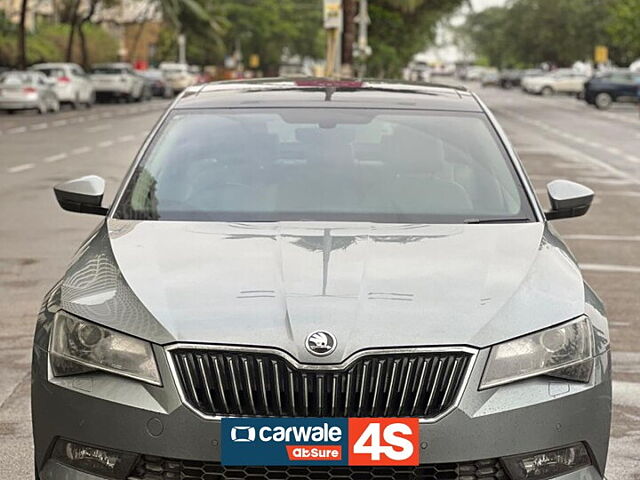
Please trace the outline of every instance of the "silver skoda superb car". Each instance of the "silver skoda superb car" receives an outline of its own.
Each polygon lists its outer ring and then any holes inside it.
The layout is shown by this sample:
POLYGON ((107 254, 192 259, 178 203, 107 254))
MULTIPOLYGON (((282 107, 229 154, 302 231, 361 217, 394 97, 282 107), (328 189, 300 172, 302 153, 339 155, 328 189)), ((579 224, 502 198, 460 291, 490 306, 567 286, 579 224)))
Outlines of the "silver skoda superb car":
MULTIPOLYGON (((610 432, 611 395, 609 336, 603 304, 585 281, 572 254, 555 231, 551 221, 585 214, 594 192, 578 184, 559 179, 547 185, 551 209, 543 211, 507 138, 481 100, 465 90, 441 86, 321 80, 216 83, 187 89, 166 112, 143 145, 111 207, 103 206, 104 180, 92 175, 55 186, 56 197, 63 209, 105 217, 79 249, 66 273, 46 296, 38 318, 33 351, 32 394, 36 478, 75 480, 369 479, 470 480, 603 480, 610 432), (224 432, 227 421, 308 423, 320 418, 327 422, 340 419, 418 419, 417 464, 376 466, 285 464, 259 467, 251 457, 229 465, 223 458, 235 448, 224 432)), ((232 431, 233 442, 252 442, 257 456, 262 447, 249 426, 232 431)))

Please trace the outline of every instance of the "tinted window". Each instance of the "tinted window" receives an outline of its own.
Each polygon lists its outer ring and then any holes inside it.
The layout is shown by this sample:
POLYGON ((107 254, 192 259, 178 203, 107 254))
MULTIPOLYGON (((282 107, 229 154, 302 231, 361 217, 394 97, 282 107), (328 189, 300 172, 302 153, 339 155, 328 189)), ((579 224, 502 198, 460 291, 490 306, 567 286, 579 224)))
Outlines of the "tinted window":
POLYGON ((116 212, 116 217, 132 219, 254 221, 303 220, 342 220, 416 223, 447 222, 496 218, 533 219, 530 207, 509 161, 483 114, 445 114, 410 111, 312 109, 284 109, 279 111, 261 110, 214 110, 174 113, 160 132, 154 144, 132 176, 116 212))
POLYGON ((60 68, 39 68, 36 70, 43 73, 49 77, 51 77, 56 78, 65 76, 64 70, 60 68))
POLYGON ((129 72, 125 69, 123 68, 109 67, 105 66, 106 67, 96 67, 92 69, 92 73, 101 74, 111 74, 116 75, 125 74, 129 72))
POLYGON ((21 72, 8 72, 10 73, 0 74, 0 83, 7 85, 15 85, 28 84, 32 83, 33 79, 31 75, 21 72))

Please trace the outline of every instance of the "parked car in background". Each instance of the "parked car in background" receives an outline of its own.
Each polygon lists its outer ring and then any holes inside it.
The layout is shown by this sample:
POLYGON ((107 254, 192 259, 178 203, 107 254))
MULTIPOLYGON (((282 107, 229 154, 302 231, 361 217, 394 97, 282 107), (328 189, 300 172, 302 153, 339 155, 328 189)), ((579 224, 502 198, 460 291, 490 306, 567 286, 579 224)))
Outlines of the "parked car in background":
POLYGON ((629 70, 615 70, 605 73, 596 75, 586 82, 584 86, 584 98, 587 103, 595 106, 599 109, 608 109, 616 102, 638 102, 640 94, 640 72, 633 72, 629 70))
POLYGON ((483 87, 490 86, 498 86, 500 82, 500 75, 497 69, 490 69, 483 73, 480 80, 483 87))
POLYGON ((520 87, 522 78, 529 73, 531 75, 535 72, 532 70, 526 70, 510 69, 501 71, 499 77, 499 86, 505 89, 510 89, 516 87, 520 87))
POLYGON ((577 95, 583 91, 584 87, 584 83, 588 80, 588 76, 583 73, 576 72, 570 69, 559 69, 546 74, 524 77, 521 83, 522 89, 528 93, 537 94, 545 96, 549 96, 557 93, 577 95))
POLYGON ((98 98, 101 99, 110 98, 121 99, 129 102, 134 101, 141 101, 146 97, 150 97, 150 93, 146 94, 145 80, 135 72, 131 64, 127 63, 106 63, 94 65, 90 77, 98 98))
POLYGON ((180 92, 188 87, 196 84, 196 79, 194 75, 189 72, 189 67, 187 64, 163 62, 159 66, 167 82, 172 89, 174 93, 180 92))
POLYGON ((473 81, 480 81, 483 75, 488 72, 497 71, 494 69, 482 66, 469 66, 464 73, 462 80, 473 81))
POLYGON ((150 69, 137 71, 137 72, 146 82, 150 89, 152 96, 165 98, 169 98, 173 96, 173 90, 164 76, 161 70, 157 69, 150 69))
POLYGON ((421 61, 414 61, 409 64, 408 71, 408 76, 407 80, 414 81, 431 82, 431 74, 432 70, 427 62, 421 61))
POLYGON ((279 66, 278 75, 280 77, 286 78, 305 77, 311 76, 312 74, 311 68, 306 65, 302 61, 298 62, 292 62, 284 63, 279 66))
POLYGON ((18 110, 36 110, 39 114, 44 114, 48 112, 57 112, 60 108, 60 103, 53 87, 53 82, 48 79, 43 73, 32 71, 7 71, 4 73, 0 73, 0 110, 5 110, 12 113, 18 110))
POLYGON ((74 108, 78 108, 81 104, 90 107, 95 103, 95 91, 90 78, 80 66, 74 63, 63 63, 43 63, 32 66, 31 70, 41 72, 54 81, 53 88, 60 102, 69 104, 74 108))

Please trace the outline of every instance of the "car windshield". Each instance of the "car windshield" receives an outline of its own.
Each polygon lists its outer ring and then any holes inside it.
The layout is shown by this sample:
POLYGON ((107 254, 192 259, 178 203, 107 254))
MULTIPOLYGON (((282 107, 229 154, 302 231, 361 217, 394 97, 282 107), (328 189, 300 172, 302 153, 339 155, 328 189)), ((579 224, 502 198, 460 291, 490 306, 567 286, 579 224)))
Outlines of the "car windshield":
POLYGON ((178 110, 167 120, 127 185, 114 215, 123 219, 210 221, 297 221, 301 220, 421 223, 459 223, 473 221, 534 221, 533 213, 517 175, 499 140, 484 114, 398 110, 289 108, 283 109, 178 110))
POLYGON ((33 83, 33 76, 26 73, 20 72, 10 72, 8 73, 0 74, 0 84, 7 85, 18 85, 29 84, 33 83))
POLYGON ((49 77, 53 77, 55 78, 64 76, 64 70, 60 68, 55 68, 39 67, 36 69, 49 77))
POLYGON ((99 66, 100 67, 95 67, 92 69, 92 73, 97 74, 101 74, 118 75, 127 73, 127 69, 119 67, 99 66))

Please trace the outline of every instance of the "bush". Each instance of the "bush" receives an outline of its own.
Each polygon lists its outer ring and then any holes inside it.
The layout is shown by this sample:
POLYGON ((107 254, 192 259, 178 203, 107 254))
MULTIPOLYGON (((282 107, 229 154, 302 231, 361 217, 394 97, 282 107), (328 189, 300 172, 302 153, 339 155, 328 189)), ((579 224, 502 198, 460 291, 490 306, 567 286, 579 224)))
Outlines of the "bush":
MULTIPOLYGON (((68 40, 70 26, 65 24, 42 24, 33 32, 27 35, 27 63, 31 64, 43 62, 57 62, 65 60, 66 47, 68 40)), ((83 28, 87 45, 88 63, 97 63, 118 60, 118 41, 100 26, 86 23, 83 28)), ((0 17, 0 65, 15 65, 17 58, 17 29, 13 25, 5 26, 0 17)), ((74 41, 73 56, 72 60, 79 63, 82 57, 79 35, 76 33, 74 41)))

